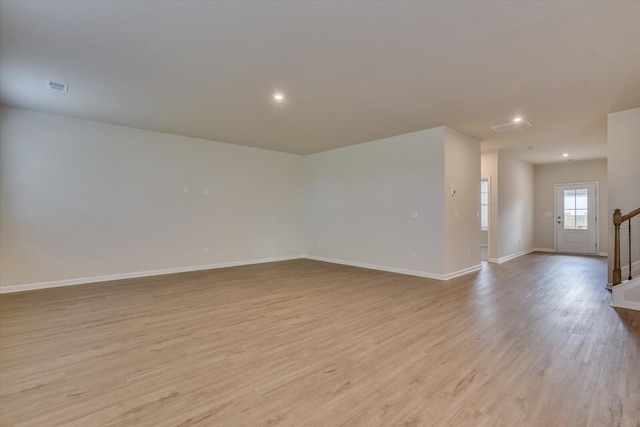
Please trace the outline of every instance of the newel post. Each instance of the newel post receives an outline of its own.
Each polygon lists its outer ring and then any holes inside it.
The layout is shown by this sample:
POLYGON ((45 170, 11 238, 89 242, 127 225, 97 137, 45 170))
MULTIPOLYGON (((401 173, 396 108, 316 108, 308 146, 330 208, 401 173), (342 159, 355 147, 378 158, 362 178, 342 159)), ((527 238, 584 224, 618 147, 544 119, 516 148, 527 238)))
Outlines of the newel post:
POLYGON ((613 216, 613 222, 615 230, 614 255, 614 265, 612 281, 612 285, 617 285, 621 283, 620 252, 620 226, 622 222, 622 215, 620 209, 615 209, 613 216))

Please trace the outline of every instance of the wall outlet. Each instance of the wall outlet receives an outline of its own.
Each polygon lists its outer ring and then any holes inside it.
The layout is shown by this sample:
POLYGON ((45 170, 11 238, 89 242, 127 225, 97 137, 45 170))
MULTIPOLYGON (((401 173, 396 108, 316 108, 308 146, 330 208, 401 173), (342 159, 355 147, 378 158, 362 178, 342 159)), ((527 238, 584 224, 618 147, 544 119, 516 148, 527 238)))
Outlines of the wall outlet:
POLYGON ((317 248, 321 248, 321 244, 319 240, 316 245, 317 248))
POLYGON ((419 212, 416 210, 412 210, 411 213, 411 218, 413 219, 417 219, 419 216, 419 212))
POLYGON ((469 248, 467 252, 468 253, 468 257, 472 256, 471 255, 471 251, 469 248))
POLYGON ((414 260, 415 260, 417 256, 416 251, 411 251, 411 259, 414 260))
POLYGON ((209 248, 205 248, 207 247, 203 248, 203 253, 204 255, 208 255, 209 253, 209 248))
POLYGON ((208 188, 204 188, 203 190, 203 194, 204 196, 208 196, 209 194, 209 190, 208 188))
POLYGON ((183 191, 184 194, 188 194, 189 192, 189 188, 188 186, 184 186, 183 191))

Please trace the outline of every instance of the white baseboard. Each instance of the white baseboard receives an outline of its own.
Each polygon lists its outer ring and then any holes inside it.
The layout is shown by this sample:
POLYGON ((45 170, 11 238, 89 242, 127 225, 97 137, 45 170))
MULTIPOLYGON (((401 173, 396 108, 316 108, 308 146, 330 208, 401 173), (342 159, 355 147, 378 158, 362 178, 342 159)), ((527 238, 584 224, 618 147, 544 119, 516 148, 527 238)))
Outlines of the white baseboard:
POLYGON ((455 272, 446 274, 444 276, 444 280, 449 280, 458 277, 473 273, 481 270, 483 265, 479 264, 474 266, 459 270, 455 272))
POLYGON ((178 273, 222 268, 282 261, 305 258, 304 254, 269 258, 228 262, 222 263, 174 268, 145 271, 97 276, 53 281, 14 285, 0 287, 0 294, 19 292, 84 284, 116 280, 144 277, 178 273))
POLYGON ((620 284, 613 287, 612 292, 612 306, 618 308, 622 308, 640 311, 640 301, 630 299, 625 295, 627 291, 640 287, 640 279, 637 278, 633 280, 624 282, 620 284))
POLYGON ((499 264, 519 257, 526 255, 535 251, 537 250, 532 248, 509 255, 499 258, 490 258, 489 261, 490 262, 499 264))
MULTIPOLYGON (((640 278, 640 259, 639 261, 633 262, 631 268, 632 266, 632 277, 636 278, 640 278)), ((627 280, 629 274, 628 273, 629 268, 628 265, 621 267, 621 276, 623 280, 627 280)), ((611 291, 613 287, 612 283, 610 282, 606 284, 606 289, 611 291)))
MULTIPOLYGON (((556 253, 557 251, 553 248, 534 248, 533 251, 537 252, 541 252, 556 253)), ((598 252, 600 253, 596 254, 598 256, 605 257, 609 256, 607 252, 598 252)))
POLYGON ((454 278, 481 270, 481 264, 456 271, 452 273, 444 274, 433 273, 415 270, 384 266, 345 260, 321 257, 312 255, 306 255, 305 258, 309 259, 337 264, 389 272, 426 278, 446 281, 454 278))
MULTIPOLYGON (((632 277, 636 278, 640 277, 640 260, 632 263, 631 268, 631 273, 632 277)), ((629 267, 628 263, 625 265, 621 266, 621 275, 623 280, 627 279, 629 275, 629 267)))

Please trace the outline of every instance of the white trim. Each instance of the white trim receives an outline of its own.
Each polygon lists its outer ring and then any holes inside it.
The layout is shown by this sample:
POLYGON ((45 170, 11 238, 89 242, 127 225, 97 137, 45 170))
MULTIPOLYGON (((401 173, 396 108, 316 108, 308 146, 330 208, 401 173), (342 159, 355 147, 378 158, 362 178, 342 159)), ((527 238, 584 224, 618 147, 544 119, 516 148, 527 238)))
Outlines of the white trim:
MULTIPOLYGON (((631 266, 631 274, 634 279, 639 277, 640 275, 640 260, 633 262, 631 266)), ((623 280, 629 277, 629 267, 628 263, 625 265, 621 266, 621 275, 623 279, 623 280)))
POLYGON ((490 262, 499 264, 519 257, 523 256, 536 251, 534 248, 522 251, 509 255, 499 258, 490 258, 489 261, 490 262))
POLYGON ((635 288, 640 287, 640 278, 635 279, 630 281, 626 281, 620 284, 613 287, 612 292, 612 306, 618 308, 623 308, 635 310, 640 310, 640 302, 638 301, 629 300, 625 299, 625 291, 635 288))
POLYGON ((369 264, 300 254, 296 255, 221 263, 204 265, 125 273, 78 278, 53 281, 4 286, 0 287, 0 294, 4 294, 86 284, 110 281, 179 273, 249 265, 298 259, 308 259, 377 270, 409 275, 445 281, 481 270, 481 264, 446 274, 441 274, 369 264))
POLYGON ((449 280, 458 277, 473 273, 481 270, 483 265, 479 264, 474 266, 459 270, 455 272, 449 273, 444 275, 444 280, 449 280))
MULTIPOLYGON (((535 253, 536 252, 541 252, 556 253, 556 250, 552 248, 534 248, 535 253)), ((603 257, 608 257, 608 253, 606 252, 600 252, 596 254, 581 254, 584 255, 593 255, 603 257)), ((560 252, 560 254, 569 254, 571 253, 566 253, 560 252)))
POLYGON ((144 277, 169 274, 213 269, 249 265, 298 259, 305 258, 304 254, 296 255, 230 262, 204 265, 181 267, 165 269, 107 275, 43 282, 4 286, 0 287, 0 294, 19 292, 42 289, 61 287, 116 280, 144 277))
POLYGON ((388 266, 384 266, 345 260, 321 257, 313 255, 306 255, 305 258, 318 261, 363 268, 389 272, 408 275, 444 281, 481 270, 482 266, 481 264, 446 274, 442 274, 392 267, 388 266))
MULTIPOLYGON (((640 260, 632 263, 632 277, 636 278, 640 278, 640 260)), ((629 271, 628 264, 626 265, 621 267, 621 274, 622 278, 627 278, 628 276, 628 269, 629 271)), ((612 283, 610 282, 606 284, 606 289, 611 291, 613 287, 612 283)))

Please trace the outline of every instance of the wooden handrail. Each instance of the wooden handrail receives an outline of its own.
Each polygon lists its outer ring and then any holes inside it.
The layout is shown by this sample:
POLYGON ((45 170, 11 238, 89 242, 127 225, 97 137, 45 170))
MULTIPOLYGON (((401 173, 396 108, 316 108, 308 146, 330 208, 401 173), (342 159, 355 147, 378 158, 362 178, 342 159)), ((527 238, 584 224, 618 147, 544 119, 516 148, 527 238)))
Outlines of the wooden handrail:
POLYGON ((614 252, 614 265, 612 281, 613 286, 620 284, 622 282, 622 278, 620 264, 620 225, 624 222, 639 214, 640 214, 640 208, 638 208, 626 215, 622 215, 620 209, 615 209, 613 216, 613 222, 615 231, 614 252))
POLYGON ((638 208, 626 215, 622 216, 621 221, 622 222, 624 222, 637 215, 640 214, 640 208, 638 208))

